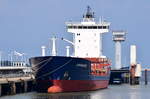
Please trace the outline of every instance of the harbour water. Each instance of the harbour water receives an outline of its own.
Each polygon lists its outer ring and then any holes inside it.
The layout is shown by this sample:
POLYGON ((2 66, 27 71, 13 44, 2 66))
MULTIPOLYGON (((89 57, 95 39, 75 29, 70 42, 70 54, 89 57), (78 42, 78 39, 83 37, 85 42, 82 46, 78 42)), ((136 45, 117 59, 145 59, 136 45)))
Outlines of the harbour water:
POLYGON ((126 84, 124 85, 110 85, 109 88, 95 91, 85 92, 81 92, 65 93, 50 94, 44 93, 38 93, 34 92, 28 93, 20 94, 9 96, 4 96, 0 98, 1 99, 148 99, 149 96, 150 98, 150 85, 146 85, 140 84, 142 85, 131 86, 126 84))
MULTIPOLYGON (((134 85, 132 86, 128 84, 116 85, 108 85, 110 86, 106 89, 99 90, 87 92, 80 92, 64 93, 49 94, 47 93, 40 93, 32 92, 20 94, 7 96, 2 96, 0 99, 148 99, 150 96, 150 82, 148 82, 148 85, 144 85, 144 76, 142 72, 142 76, 141 80, 140 85, 134 85)), ((150 76, 148 76, 148 81, 150 81, 150 76)), ((148 72, 148 75, 150 75, 150 72, 148 72)))

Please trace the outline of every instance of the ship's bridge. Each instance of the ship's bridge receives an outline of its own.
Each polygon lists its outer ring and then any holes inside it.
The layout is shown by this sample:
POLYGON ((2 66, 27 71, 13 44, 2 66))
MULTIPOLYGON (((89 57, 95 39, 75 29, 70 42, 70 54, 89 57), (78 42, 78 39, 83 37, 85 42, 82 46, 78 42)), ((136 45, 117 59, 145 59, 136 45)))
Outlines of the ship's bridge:
POLYGON ((73 33, 83 31, 92 31, 96 33, 96 32, 101 33, 103 33, 108 32, 108 31, 110 24, 109 22, 98 22, 100 23, 92 22, 66 22, 67 27, 68 31, 69 32, 73 33))
POLYGON ((66 22, 67 28, 70 29, 109 29, 109 27, 110 23, 108 22, 97 22, 99 23, 93 22, 66 22))

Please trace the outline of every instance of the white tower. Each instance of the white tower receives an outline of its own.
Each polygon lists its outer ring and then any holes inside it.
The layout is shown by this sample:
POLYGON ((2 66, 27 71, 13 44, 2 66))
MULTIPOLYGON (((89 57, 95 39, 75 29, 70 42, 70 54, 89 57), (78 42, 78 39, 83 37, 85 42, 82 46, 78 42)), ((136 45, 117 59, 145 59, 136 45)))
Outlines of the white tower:
POLYGON ((100 58, 102 55, 102 51, 101 53, 102 49, 101 51, 102 44, 101 46, 102 42, 101 38, 102 38, 100 34, 104 33, 109 32, 109 29, 110 23, 105 21, 97 22, 95 22, 94 13, 92 12, 90 7, 88 5, 87 10, 86 14, 83 17, 83 21, 79 22, 68 22, 66 23, 67 27, 67 31, 73 33, 74 37, 74 42, 73 40, 74 46, 74 52, 75 50, 74 55, 76 57, 84 57, 82 58, 86 57, 93 58, 91 57, 100 58))
POLYGON ((122 68, 121 59, 121 42, 125 41, 125 33, 127 32, 121 31, 113 31, 113 40, 115 43, 115 69, 118 69, 122 68))
POLYGON ((51 38, 52 42, 52 56, 56 56, 56 37, 53 37, 51 38))
POLYGON ((136 65, 137 64, 136 59, 136 45, 131 45, 130 48, 130 65, 136 65))

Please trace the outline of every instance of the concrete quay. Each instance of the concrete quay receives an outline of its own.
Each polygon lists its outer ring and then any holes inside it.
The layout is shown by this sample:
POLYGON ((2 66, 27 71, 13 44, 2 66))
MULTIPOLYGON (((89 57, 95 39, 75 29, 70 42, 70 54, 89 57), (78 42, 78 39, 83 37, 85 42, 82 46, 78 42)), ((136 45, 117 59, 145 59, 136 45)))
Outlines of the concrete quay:
POLYGON ((34 84, 34 77, 32 76, 27 76, 25 77, 20 77, 6 78, 0 78, 0 96, 9 95, 13 95, 19 93, 28 92, 33 91, 34 87, 33 88, 34 84))

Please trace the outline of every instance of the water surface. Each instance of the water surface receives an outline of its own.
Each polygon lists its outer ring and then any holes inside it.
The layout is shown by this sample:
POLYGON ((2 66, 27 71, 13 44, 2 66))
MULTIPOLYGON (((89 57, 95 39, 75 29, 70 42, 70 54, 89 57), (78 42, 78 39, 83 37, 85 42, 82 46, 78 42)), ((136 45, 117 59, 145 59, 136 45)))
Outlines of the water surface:
POLYGON ((32 92, 28 93, 20 94, 9 96, 4 96, 0 98, 1 99, 149 99, 150 97, 150 85, 144 85, 144 84, 132 86, 126 84, 124 85, 110 85, 109 88, 95 91, 85 92, 80 92, 64 93, 50 94, 44 93, 40 93, 32 92))

